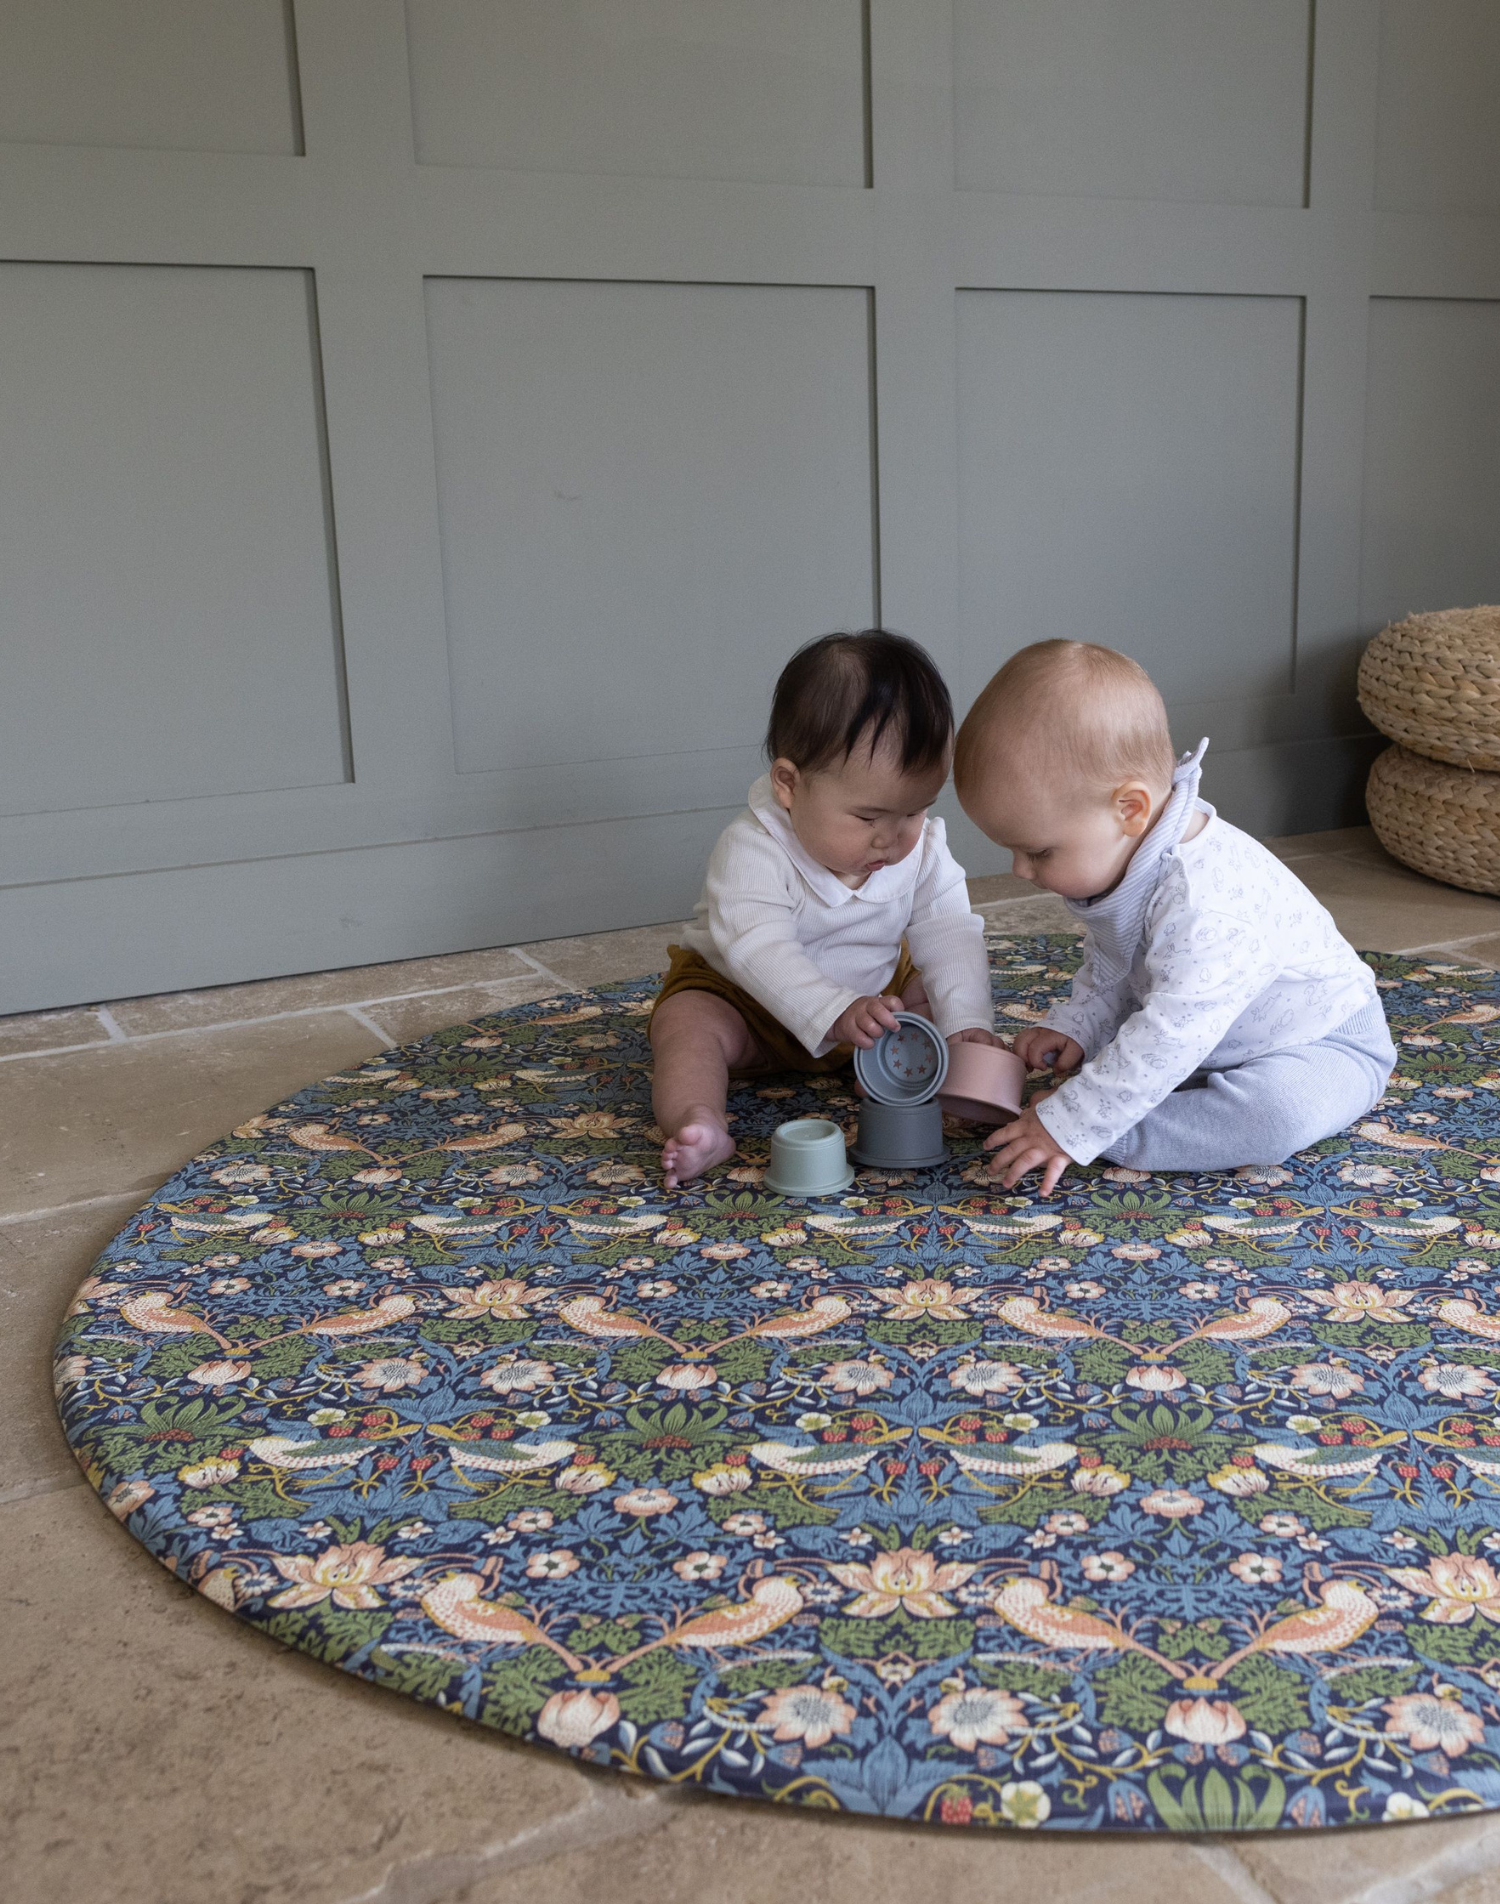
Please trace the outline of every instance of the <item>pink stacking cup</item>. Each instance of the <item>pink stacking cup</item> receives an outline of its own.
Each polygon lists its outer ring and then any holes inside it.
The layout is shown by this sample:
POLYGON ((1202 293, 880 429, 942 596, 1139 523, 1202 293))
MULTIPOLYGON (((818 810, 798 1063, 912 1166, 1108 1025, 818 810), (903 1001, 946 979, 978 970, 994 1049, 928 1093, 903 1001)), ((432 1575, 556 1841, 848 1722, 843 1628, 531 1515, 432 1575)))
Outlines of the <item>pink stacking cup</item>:
POLYGON ((1025 1064, 1012 1052, 984 1044, 959 1042, 949 1046, 947 1073, 938 1097, 945 1113, 978 1123, 999 1124, 1020 1114, 1026 1074, 1025 1064))

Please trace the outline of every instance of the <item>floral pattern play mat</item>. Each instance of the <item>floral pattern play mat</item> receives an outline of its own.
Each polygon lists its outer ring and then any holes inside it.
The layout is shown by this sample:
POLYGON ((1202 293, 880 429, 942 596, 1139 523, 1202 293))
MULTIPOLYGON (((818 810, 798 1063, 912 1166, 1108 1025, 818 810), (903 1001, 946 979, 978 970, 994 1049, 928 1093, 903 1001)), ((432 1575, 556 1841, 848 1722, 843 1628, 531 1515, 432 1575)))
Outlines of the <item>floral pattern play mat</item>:
MULTIPOLYGON (((277 1639, 395 1691, 614 1768, 766 1799, 954 1824, 1166 1830, 1311 1827, 1500 1808, 1500 1039, 1500 976, 1468 967, 1373 958, 1402 1054, 1387 1097, 1365 1123, 1278 1168, 1171 1178, 1106 1167, 1073 1173, 1053 1200, 999 1191, 961 1131, 945 1170, 908 1176, 862 1171, 849 1194, 822 1203, 779 1201, 760 1186, 773 1125, 812 1110, 853 1122, 849 1078, 775 1079, 736 1096, 740 1157, 682 1193, 663 1193, 649 1108, 648 980, 526 1005, 384 1054, 247 1121, 172 1178, 106 1250, 80 1291, 56 1351, 58 1404, 78 1460, 117 1518, 181 1580, 277 1639)), ((1002 1025, 1036 1020, 1073 969, 1074 939, 995 940, 991 949, 1002 1025)))

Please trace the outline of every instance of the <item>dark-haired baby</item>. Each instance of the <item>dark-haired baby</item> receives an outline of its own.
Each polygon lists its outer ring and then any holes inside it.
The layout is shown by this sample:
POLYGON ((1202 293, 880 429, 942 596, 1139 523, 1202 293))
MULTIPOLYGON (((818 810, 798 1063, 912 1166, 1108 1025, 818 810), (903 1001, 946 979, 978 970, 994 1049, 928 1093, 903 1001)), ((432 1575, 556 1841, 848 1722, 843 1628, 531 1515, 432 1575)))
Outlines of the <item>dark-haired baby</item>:
POLYGON ((964 873, 947 849, 943 822, 927 814, 950 769, 954 721, 946 687, 924 650, 900 636, 874 631, 826 638, 798 652, 778 681, 767 740, 771 769, 750 788, 748 808, 719 836, 685 945, 677 947, 651 1016, 654 1115, 665 1138, 661 1161, 669 1189, 727 1159, 734 1150, 726 1113, 729 1078, 777 1070, 830 1072, 894 1025, 897 1008, 922 1012, 950 1039, 996 1043, 982 923, 970 907, 964 873))

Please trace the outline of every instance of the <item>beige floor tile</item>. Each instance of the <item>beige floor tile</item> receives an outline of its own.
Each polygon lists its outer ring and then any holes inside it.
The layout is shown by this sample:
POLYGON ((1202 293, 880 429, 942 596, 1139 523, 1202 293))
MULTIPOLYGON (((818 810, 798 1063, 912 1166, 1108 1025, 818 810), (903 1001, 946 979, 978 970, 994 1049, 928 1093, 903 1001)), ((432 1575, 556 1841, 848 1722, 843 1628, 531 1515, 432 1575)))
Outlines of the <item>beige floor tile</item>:
POLYGON ((1077 921, 1060 898, 1037 893, 1033 887, 1030 896, 984 904, 977 907, 989 933, 1011 933, 1076 932, 1080 929, 1077 921))
POLYGON ((1500 1866, 1500 1819, 1489 1813, 1452 1819, 1327 1832, 1293 1832, 1242 1838, 1233 1843, 1237 1856, 1279 1904, 1354 1904, 1370 1895, 1381 1904, 1431 1899, 1448 1883, 1460 1883, 1476 1871, 1500 1866))
POLYGON ((1051 1837, 904 1826, 815 1814, 733 1800, 713 1799, 685 1805, 656 1830, 617 1846, 571 1853, 495 1873, 453 1893, 452 1904, 576 1904, 596 1896, 615 1904, 778 1904, 787 1898, 829 1904, 1026 1904, 1157 1904, 1162 1897, 1189 1895, 1195 1904, 1231 1904, 1238 1894, 1185 1843, 1087 1836, 1051 1837))
POLYGON ((536 973, 493 985, 471 987, 370 1004, 366 1015, 398 1045, 454 1024, 464 1023, 511 1006, 557 995, 558 987, 536 973))
POLYGON ((462 984, 492 983, 528 975, 531 969, 511 950, 498 948, 280 978, 259 982, 142 997, 115 1002, 110 1008, 121 1028, 130 1035, 224 1023, 314 1007, 378 1000, 462 984))
POLYGON ((1009 873, 968 877, 967 883, 971 903, 978 907, 1000 900, 1036 896, 1037 888, 1029 881, 1009 873))
POLYGON ((0 1017, 0 1054, 30 1052, 89 1043, 108 1042, 110 1035, 94 1011, 80 1009, 50 1012, 14 1014, 0 1017))
POLYGON ((1500 1852, 1496 1852, 1496 1868, 1476 1874, 1453 1888, 1444 1890, 1433 1897, 1432 1904, 1500 1904, 1500 1852))
POLYGON ((104 1046, 59 1057, 24 1057, 0 1065, 0 1215, 56 1205, 116 1191, 149 1191, 197 1150, 248 1116, 381 1048, 381 1041, 347 1013, 333 1011, 258 1025, 104 1046))
POLYGON ((1331 854, 1345 856, 1387 858, 1372 829, 1368 825, 1266 839, 1264 843, 1269 850, 1285 860, 1331 854))
POLYGON ((401 1885, 401 1866, 500 1846, 553 1816, 597 1804, 604 1784, 559 1755, 528 1749, 349 1678, 265 1640, 172 1580, 112 1521, 91 1489, 81 1488, 0 1509, 7 1642, 0 1650, 0 1709, 6 1716, 0 1755, 6 1787, 4 1894, 16 1904, 338 1904, 372 1895, 394 1870, 392 1901, 414 1895, 401 1885))
POLYGON ((1500 900, 1462 891, 1425 878, 1388 859, 1381 863, 1322 855, 1291 862, 1291 867, 1333 915, 1342 933, 1359 949, 1400 951, 1500 932, 1500 900))
POLYGON ((116 1201, 0 1225, 0 1501, 27 1491, 81 1483, 82 1479, 61 1432, 54 1405, 50 1377, 52 1346, 69 1301, 99 1252, 130 1217, 136 1200, 130 1194, 116 1201))
POLYGON ((680 942, 686 920, 613 932, 531 943, 521 949, 570 984, 588 986, 665 971, 668 961, 667 945, 680 942))
POLYGON ((1467 961, 1474 961, 1494 967, 1500 967, 1500 933, 1477 940, 1465 942, 1462 947, 1462 958, 1467 961))

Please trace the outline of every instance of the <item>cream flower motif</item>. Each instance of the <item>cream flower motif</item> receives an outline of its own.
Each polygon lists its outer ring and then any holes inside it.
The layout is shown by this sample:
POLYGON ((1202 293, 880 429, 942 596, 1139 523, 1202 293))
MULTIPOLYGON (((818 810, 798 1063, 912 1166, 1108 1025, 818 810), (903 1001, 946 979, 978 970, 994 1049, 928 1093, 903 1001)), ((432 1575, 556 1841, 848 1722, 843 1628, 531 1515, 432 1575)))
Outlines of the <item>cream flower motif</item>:
MULTIPOLYGON (((634 1127, 634 1119, 614 1113, 594 1110, 568 1116, 547 1118, 557 1136, 596 1139, 616 1136, 630 1132, 634 1127)), ((517 1126, 517 1135, 524 1134, 524 1126, 517 1126)))
POLYGON ((1470 1365, 1445 1363, 1425 1368, 1419 1374, 1419 1383, 1430 1392, 1439 1394, 1448 1399, 1458 1399, 1485 1394, 1494 1391, 1495 1383, 1482 1369, 1470 1365))
POLYGON ((616 1471, 603 1464, 595 1463, 570 1464, 555 1476, 555 1484, 560 1490, 578 1495, 587 1495, 600 1491, 613 1483, 617 1477, 616 1471))
POLYGON ((1193 1698, 1175 1701, 1168 1708, 1163 1721, 1164 1729, 1172 1735, 1196 1744, 1225 1744, 1243 1736, 1247 1728, 1245 1719, 1234 1704, 1226 1699, 1193 1698))
POLYGON ((884 1292, 883 1300, 887 1303, 887 1319, 914 1321, 929 1318, 944 1320, 964 1320, 967 1312, 966 1305, 972 1298, 972 1294, 957 1291, 952 1283, 929 1278, 909 1280, 898 1290, 884 1292))
POLYGON ((1268 1491, 1270 1484, 1269 1476, 1253 1465, 1240 1466, 1233 1463, 1228 1463, 1208 1473, 1206 1478, 1211 1488, 1235 1498, 1247 1498, 1268 1491))
POLYGON ((672 1363, 662 1368, 654 1378, 657 1384, 674 1392, 691 1393, 715 1385, 718 1379, 717 1372, 710 1363, 672 1363))
POLYGON ((617 1512, 626 1515, 645 1518, 669 1512, 679 1504, 677 1496, 665 1488, 641 1487, 630 1490, 615 1498, 614 1505, 617 1512))
POLYGON ((1431 1624, 1455 1625, 1469 1622, 1476 1614, 1493 1624, 1500 1624, 1500 1581, 1489 1562, 1479 1557, 1453 1553, 1431 1557, 1426 1568, 1395 1568, 1386 1570, 1403 1587, 1431 1598, 1420 1617, 1431 1624))
POLYGON ((868 1396, 890 1386, 893 1379, 890 1371, 874 1363, 856 1360, 830 1363, 817 1379, 819 1384, 839 1392, 868 1396))
POLYGON ((155 1496, 156 1490, 153 1485, 141 1479, 120 1482, 107 1497, 106 1504, 111 1512, 122 1521, 155 1496))
POLYGON ((1441 1750, 1451 1759, 1484 1739, 1484 1725, 1481 1718, 1454 1701, 1430 1693, 1412 1693, 1387 1701, 1383 1708, 1388 1717, 1384 1729, 1388 1736, 1407 1739, 1414 1751, 1441 1750))
POLYGON ((1083 1556, 1081 1564, 1085 1577, 1092 1582, 1119 1582, 1129 1577, 1136 1569, 1136 1564, 1117 1551, 1110 1550, 1083 1556))
POLYGON ((1184 1489, 1167 1487, 1154 1490, 1142 1499, 1140 1506, 1146 1512, 1170 1519, 1179 1519, 1194 1516, 1202 1511, 1204 1503, 1201 1498, 1184 1489))
POLYGON ((1282 1576, 1282 1563, 1277 1556, 1247 1553, 1239 1556, 1229 1564, 1228 1571, 1247 1585, 1273 1585, 1278 1583, 1282 1576))
POLYGON ((1151 1261, 1160 1256, 1161 1252, 1157 1247, 1143 1242, 1134 1242, 1120 1245, 1113 1248, 1110 1253, 1114 1257, 1121 1260, 1139 1262, 1151 1261))
POLYGON ((371 1609, 383 1604, 377 1588, 405 1577, 420 1564, 416 1558, 387 1558, 384 1546, 358 1541, 345 1545, 333 1544, 318 1555, 273 1556, 275 1569, 292 1584, 272 1597, 269 1604, 279 1608, 301 1608, 318 1604, 331 1597, 335 1606, 350 1609, 371 1609))
POLYGON ((711 1497, 722 1498, 748 1489, 753 1485, 754 1476, 748 1465, 732 1465, 725 1463, 715 1463, 710 1467, 694 1472, 691 1477, 694 1487, 711 1497))
POLYGON ((554 1365, 547 1362, 525 1358, 513 1358, 502 1361, 482 1374, 479 1379, 482 1385, 501 1395, 547 1388, 553 1383, 554 1365))
POLYGON ((528 1578, 539 1579, 562 1579, 578 1570, 579 1563, 573 1551, 566 1547, 537 1553, 528 1560, 525 1571, 528 1578))
POLYGON ((1388 1795, 1382 1814, 1382 1821, 1398 1821, 1429 1816, 1427 1805, 1409 1793, 1402 1791, 1395 1791, 1388 1795))
POLYGON ((726 1564, 726 1557, 721 1554, 711 1554, 706 1551, 695 1551, 674 1562, 671 1568, 681 1579, 692 1581, 715 1581, 723 1571, 726 1564))
POLYGON ((1000 1792, 1001 1814, 1009 1824, 1019 1829, 1031 1829, 1039 1827, 1050 1815, 1051 1801, 1044 1789, 1036 1780, 1003 1783, 1000 1792))
POLYGON ((391 1357, 371 1360, 360 1367, 353 1378, 363 1387, 377 1389, 384 1394, 419 1385, 425 1377, 425 1367, 418 1359, 391 1357))
POLYGON ((850 1617, 883 1618, 900 1608, 918 1619, 952 1618, 957 1610, 943 1595, 966 1582, 976 1570, 976 1564, 951 1562, 939 1564, 930 1553, 904 1548, 875 1554, 868 1563, 829 1564, 829 1572, 843 1585, 857 1590, 856 1598, 843 1609, 850 1617))
POLYGON ((218 1388, 233 1386, 247 1379, 251 1373, 251 1364, 247 1361, 221 1358, 203 1362, 189 1372, 186 1378, 204 1387, 218 1388))
POLYGON ((960 1750, 975 1751, 980 1744, 1004 1746, 1014 1732, 1025 1730, 1025 1712, 1020 1700, 1009 1692, 983 1687, 972 1687, 947 1692, 927 1713, 928 1725, 935 1736, 946 1738, 960 1750))
POLYGON ((584 1689, 556 1693, 547 1700, 536 1720, 536 1729, 542 1737, 564 1748, 577 1749, 587 1745, 596 1737, 616 1725, 620 1718, 620 1707, 615 1695, 607 1692, 597 1693, 584 1689))
POLYGON ((1109 1463, 1077 1468, 1071 1480, 1071 1487, 1077 1492, 1098 1498, 1106 1498, 1122 1492, 1131 1485, 1131 1476, 1109 1463))
POLYGON ((812 1750, 824 1746, 835 1736, 847 1736, 856 1715, 856 1708, 836 1693, 809 1683, 776 1690, 765 1698, 759 1723, 772 1727, 772 1736, 779 1742, 801 1741, 812 1750))
POLYGON ((962 1360, 949 1374, 950 1386, 976 1396, 1019 1388, 1024 1385, 1025 1376, 1017 1365, 1003 1360, 962 1360))
POLYGON ((1405 1322, 1411 1319, 1401 1312, 1414 1300, 1414 1291, 1388 1289, 1376 1283, 1348 1280, 1323 1289, 1311 1289, 1305 1292, 1307 1299, 1323 1306, 1329 1311, 1329 1320, 1343 1322, 1373 1321, 1389 1324, 1405 1322))
POLYGON ((1338 1401, 1365 1388, 1364 1376, 1340 1364, 1322 1363, 1299 1364, 1292 1369, 1289 1379, 1292 1386, 1301 1393, 1330 1396, 1338 1401))
POLYGON ((1125 1379, 1128 1385, 1148 1393, 1160 1394, 1172 1392, 1185 1386, 1188 1378, 1180 1369, 1167 1365, 1146 1364, 1133 1366, 1127 1371, 1125 1379))
POLYGON ((507 1279, 495 1281, 486 1281, 473 1288, 446 1287, 440 1292, 450 1300, 449 1317, 459 1319, 479 1319, 487 1317, 509 1320, 523 1320, 529 1315, 529 1305, 538 1300, 524 1281, 507 1279))

